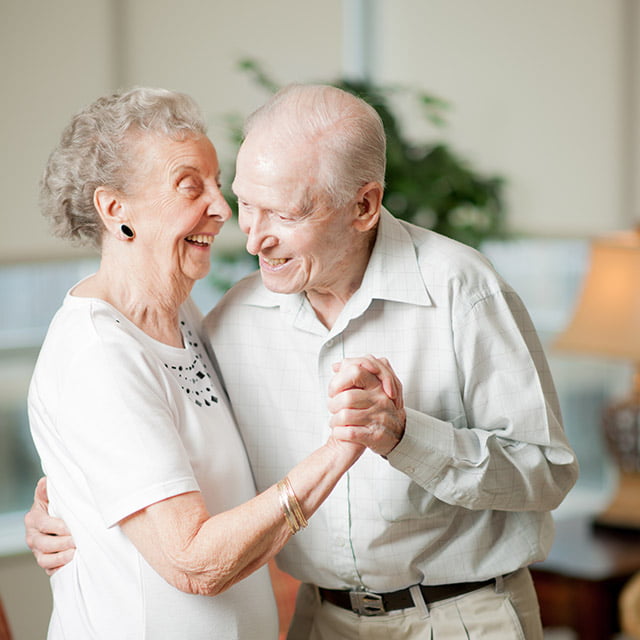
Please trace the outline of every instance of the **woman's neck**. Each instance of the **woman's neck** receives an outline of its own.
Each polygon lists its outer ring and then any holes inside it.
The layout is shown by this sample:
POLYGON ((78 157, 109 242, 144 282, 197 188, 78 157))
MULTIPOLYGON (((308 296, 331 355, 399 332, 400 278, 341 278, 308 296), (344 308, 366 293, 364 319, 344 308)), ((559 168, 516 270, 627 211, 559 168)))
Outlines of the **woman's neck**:
POLYGON ((116 261, 103 254, 98 272, 81 283, 74 289, 73 294, 82 297, 93 297, 101 299, 109 303, 149 336, 160 342, 179 348, 184 347, 179 326, 179 309, 190 293, 193 283, 182 283, 170 276, 165 278, 160 274, 120 259, 116 261))

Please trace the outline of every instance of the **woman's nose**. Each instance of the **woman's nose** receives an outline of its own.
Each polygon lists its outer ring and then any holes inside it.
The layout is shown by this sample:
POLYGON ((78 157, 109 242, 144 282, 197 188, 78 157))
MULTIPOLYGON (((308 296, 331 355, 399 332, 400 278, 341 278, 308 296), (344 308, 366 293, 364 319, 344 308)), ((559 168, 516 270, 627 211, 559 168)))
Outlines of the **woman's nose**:
POLYGON ((207 209, 207 215, 216 218, 222 222, 225 222, 230 219, 232 213, 231 209, 221 192, 214 195, 207 209))

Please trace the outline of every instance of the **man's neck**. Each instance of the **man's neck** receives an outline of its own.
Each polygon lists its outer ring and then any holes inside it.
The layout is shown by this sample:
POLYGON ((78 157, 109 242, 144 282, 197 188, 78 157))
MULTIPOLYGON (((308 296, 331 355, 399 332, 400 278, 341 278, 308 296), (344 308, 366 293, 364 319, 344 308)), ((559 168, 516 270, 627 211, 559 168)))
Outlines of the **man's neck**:
POLYGON ((327 329, 331 330, 348 300, 355 291, 347 296, 338 296, 331 292, 321 293, 323 292, 307 292, 306 296, 317 317, 327 329))
POLYGON ((366 245, 359 251, 354 252, 356 256, 351 263, 348 275, 334 286, 305 291, 306 296, 317 317, 327 329, 331 330, 348 301, 361 286, 375 244, 376 234, 372 233, 367 240, 366 245))

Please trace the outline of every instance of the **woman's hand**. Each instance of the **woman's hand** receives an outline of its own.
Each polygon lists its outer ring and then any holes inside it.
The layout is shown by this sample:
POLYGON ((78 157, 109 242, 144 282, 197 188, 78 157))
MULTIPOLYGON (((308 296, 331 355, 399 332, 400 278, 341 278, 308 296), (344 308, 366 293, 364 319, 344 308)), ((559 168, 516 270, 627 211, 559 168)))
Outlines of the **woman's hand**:
POLYGON ((406 416, 402 394, 402 385, 386 358, 379 359, 368 355, 360 358, 349 358, 333 366, 336 373, 329 384, 329 410, 332 415, 330 422, 334 439, 362 445, 383 456, 388 454, 397 444, 403 436, 406 423, 406 416))
POLYGON ((46 482, 46 478, 41 478, 37 484, 34 496, 34 502, 30 510, 24 517, 27 544, 33 553, 39 566, 45 570, 48 575, 52 575, 57 570, 71 561, 75 552, 75 547, 72 537, 63 520, 52 517, 48 514, 48 498, 46 482))

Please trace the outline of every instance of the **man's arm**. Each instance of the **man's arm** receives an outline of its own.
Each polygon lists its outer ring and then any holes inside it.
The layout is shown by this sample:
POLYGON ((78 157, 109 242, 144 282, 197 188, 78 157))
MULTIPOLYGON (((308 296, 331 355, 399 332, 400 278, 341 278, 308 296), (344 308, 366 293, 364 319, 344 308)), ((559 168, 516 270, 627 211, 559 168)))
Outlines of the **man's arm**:
MULTIPOLYGON (((461 395, 461 411, 456 423, 439 419, 413 407, 407 407, 403 429, 394 431, 400 437, 390 450, 371 448, 387 457, 391 465, 443 502, 473 510, 548 511, 556 508, 576 481, 578 470, 577 461, 563 431, 557 400, 542 348, 527 313, 516 295, 499 293, 477 301, 470 312, 457 319, 454 328, 456 358, 459 364, 460 389, 443 390, 461 395)), ((384 406, 371 394, 369 407, 372 412, 381 410, 380 415, 367 426, 366 419, 359 420, 366 402, 361 391, 357 396, 343 385, 337 373, 332 384, 337 392, 329 404, 335 436, 354 442, 368 443, 373 434, 386 436, 387 447, 391 444, 398 411, 393 402, 384 406)), ((431 380, 422 380, 419 384, 430 385, 431 380)))
POLYGON ((38 482, 35 490, 33 506, 25 516, 26 543, 33 553, 39 566, 45 570, 48 575, 52 575, 57 570, 72 560, 75 551, 75 547, 72 537, 63 520, 50 516, 48 512, 48 498, 46 480, 43 476, 38 482))

